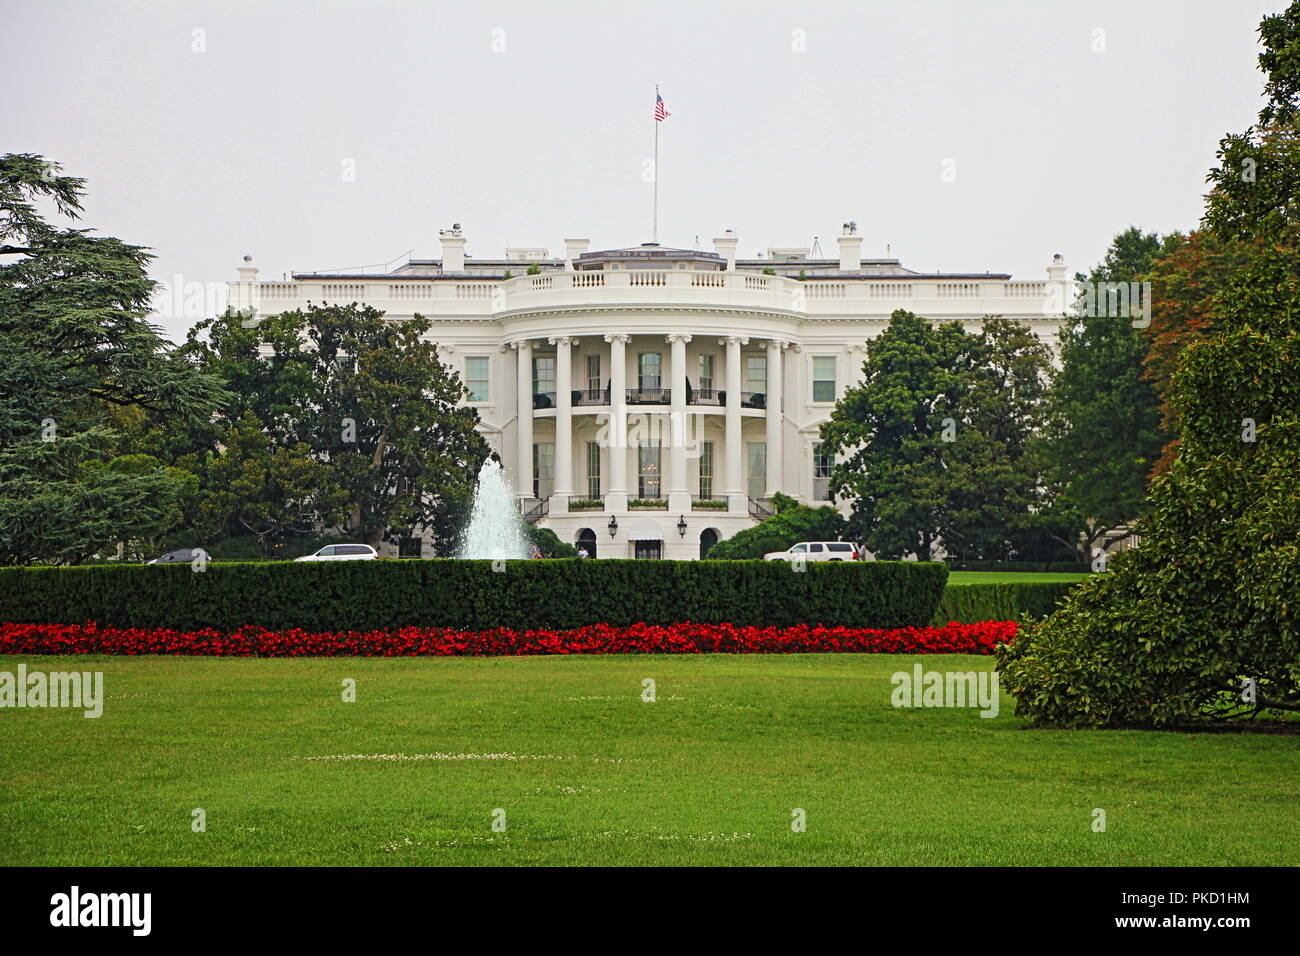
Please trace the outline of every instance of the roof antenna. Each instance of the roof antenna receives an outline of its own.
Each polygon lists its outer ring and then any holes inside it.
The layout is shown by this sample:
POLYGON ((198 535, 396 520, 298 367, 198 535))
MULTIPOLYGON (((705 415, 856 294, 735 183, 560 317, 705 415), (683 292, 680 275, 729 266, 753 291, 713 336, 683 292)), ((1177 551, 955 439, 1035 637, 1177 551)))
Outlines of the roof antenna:
POLYGON ((820 258, 821 254, 821 250, 818 236, 814 236, 813 239, 812 248, 810 254, 810 258, 820 258))

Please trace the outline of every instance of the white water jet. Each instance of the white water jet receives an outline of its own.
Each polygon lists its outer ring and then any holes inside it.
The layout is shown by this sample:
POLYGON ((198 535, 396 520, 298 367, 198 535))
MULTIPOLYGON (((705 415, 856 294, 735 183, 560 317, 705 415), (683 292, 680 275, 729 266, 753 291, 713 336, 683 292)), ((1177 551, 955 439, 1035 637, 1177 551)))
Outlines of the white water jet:
POLYGON ((465 532, 458 557, 470 559, 526 559, 530 557, 530 550, 516 498, 505 477, 501 462, 490 457, 484 461, 479 473, 470 520, 465 532))

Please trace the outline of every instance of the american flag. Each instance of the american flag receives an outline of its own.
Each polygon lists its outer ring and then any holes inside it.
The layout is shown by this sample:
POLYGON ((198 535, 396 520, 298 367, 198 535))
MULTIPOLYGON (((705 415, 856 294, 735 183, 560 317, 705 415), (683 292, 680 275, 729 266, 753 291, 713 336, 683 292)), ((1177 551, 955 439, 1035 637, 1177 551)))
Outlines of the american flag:
POLYGON ((655 120, 659 122, 663 121, 667 116, 671 115, 667 110, 661 96, 656 92, 656 100, 654 116, 655 120))

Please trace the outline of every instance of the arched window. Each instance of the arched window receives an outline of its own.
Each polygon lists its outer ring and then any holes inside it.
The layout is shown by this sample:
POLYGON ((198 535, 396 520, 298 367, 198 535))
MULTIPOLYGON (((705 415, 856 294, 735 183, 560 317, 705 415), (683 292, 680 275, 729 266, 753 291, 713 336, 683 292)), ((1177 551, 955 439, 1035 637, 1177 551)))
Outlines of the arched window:
POLYGON ((597 537, 595 531, 590 528, 583 528, 578 531, 575 540, 575 547, 578 549, 580 558, 584 550, 587 558, 597 558, 597 537))
POLYGON ((700 558, 703 559, 707 556, 708 551, 718 542, 720 535, 717 529, 711 528, 705 528, 700 535, 700 558))

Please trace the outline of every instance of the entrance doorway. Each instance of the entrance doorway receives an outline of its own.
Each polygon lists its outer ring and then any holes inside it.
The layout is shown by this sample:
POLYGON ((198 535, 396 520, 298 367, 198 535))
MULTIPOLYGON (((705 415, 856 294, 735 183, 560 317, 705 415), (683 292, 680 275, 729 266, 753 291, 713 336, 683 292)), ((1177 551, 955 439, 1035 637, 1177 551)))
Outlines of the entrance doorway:
POLYGON ((637 559, 662 559, 662 541, 658 540, 639 540, 634 542, 634 557, 637 559))
POLYGON ((597 558, 597 538, 593 529, 587 528, 583 528, 578 531, 575 543, 575 547, 581 552, 585 550, 587 558, 597 558))

